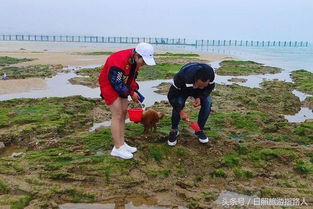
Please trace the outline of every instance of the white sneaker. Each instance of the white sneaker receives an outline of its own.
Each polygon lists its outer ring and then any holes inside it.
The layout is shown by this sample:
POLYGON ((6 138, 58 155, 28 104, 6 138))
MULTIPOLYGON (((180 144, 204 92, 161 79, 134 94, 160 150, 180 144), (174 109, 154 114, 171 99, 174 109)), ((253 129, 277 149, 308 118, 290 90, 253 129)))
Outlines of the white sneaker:
POLYGON ((177 143, 177 136, 179 135, 179 131, 178 130, 176 131, 171 131, 168 137, 168 145, 171 146, 175 146, 177 143))
POLYGON ((135 147, 130 146, 125 142, 124 141, 124 146, 125 146, 127 151, 131 153, 135 153, 137 150, 137 148, 135 147))
POLYGON ((201 129, 200 131, 195 132, 195 134, 197 137, 200 143, 208 143, 209 139, 208 138, 201 129))
POLYGON ((133 158, 133 154, 131 153, 127 150, 125 145, 122 145, 121 147, 117 149, 116 147, 115 149, 115 145, 113 148, 111 152, 111 156, 119 157, 123 159, 129 159, 133 158))

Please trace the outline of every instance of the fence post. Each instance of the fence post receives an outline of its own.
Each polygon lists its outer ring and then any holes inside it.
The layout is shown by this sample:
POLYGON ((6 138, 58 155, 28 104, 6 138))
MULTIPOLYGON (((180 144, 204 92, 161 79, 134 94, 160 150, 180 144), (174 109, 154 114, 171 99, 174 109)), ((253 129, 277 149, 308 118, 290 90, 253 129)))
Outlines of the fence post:
POLYGON ((185 39, 179 38, 162 38, 140 37, 118 37, 88 36, 79 36, 67 35, 61 36, 51 35, 23 35, 11 34, 7 35, 3 34, 0 34, 0 40, 6 41, 37 41, 60 42, 79 42, 102 43, 129 43, 133 44, 141 42, 147 42, 153 44, 176 45, 181 45, 210 46, 238 46, 275 47, 309 47, 309 41, 264 41, 242 40, 210 40, 208 39, 196 40, 189 42, 185 39))

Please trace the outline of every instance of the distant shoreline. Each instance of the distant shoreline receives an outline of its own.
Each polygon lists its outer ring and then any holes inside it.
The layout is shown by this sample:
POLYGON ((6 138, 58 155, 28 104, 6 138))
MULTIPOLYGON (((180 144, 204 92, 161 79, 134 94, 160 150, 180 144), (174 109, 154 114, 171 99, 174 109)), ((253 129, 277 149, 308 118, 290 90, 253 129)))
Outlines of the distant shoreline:
MULTIPOLYGON (((134 47, 136 45, 115 44, 111 47, 105 46, 105 44, 68 43, 38 42, 6 41, 0 41, 0 56, 7 56, 17 58, 29 58, 34 59, 33 61, 20 63, 12 66, 23 66, 43 64, 49 64, 54 65, 61 64, 65 67, 73 67, 95 65, 103 65, 109 55, 89 55, 79 54, 77 53, 97 52, 102 51, 109 52, 113 52, 128 48, 134 47)), ((8 80, 6 81, 0 80, 0 95, 3 94, 25 92, 37 89, 44 89, 48 87, 45 80, 41 78, 31 78, 29 79, 8 80)), ((209 53, 202 53, 196 52, 201 56, 198 58, 211 62, 225 59, 234 58, 228 55, 209 53)), ((182 49, 183 50, 162 50, 156 49, 156 53, 171 52, 190 53, 190 51, 182 49)))

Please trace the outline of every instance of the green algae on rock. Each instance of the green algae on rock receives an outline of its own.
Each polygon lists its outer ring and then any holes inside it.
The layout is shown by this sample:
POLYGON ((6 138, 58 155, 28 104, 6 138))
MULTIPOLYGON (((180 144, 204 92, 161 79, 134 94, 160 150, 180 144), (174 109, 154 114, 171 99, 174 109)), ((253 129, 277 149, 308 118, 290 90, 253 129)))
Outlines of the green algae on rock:
MULTIPOLYGON (((22 144, 30 143, 31 144, 35 142, 35 139, 42 141, 48 138, 55 138, 62 137, 71 133, 78 129, 85 129, 90 127, 93 121, 101 119, 97 117, 102 115, 102 119, 108 117, 108 108, 102 104, 102 101, 94 99, 87 99, 80 96, 72 96, 74 97, 60 98, 25 99, 16 99, 0 102, 0 138, 5 144, 9 144, 13 142, 19 142, 22 144)), ((50 143, 45 143, 43 144, 47 145, 50 143)))
POLYGON ((221 67, 216 70, 217 75, 223 75, 242 76, 247 75, 268 74, 273 74, 281 72, 280 68, 268 66, 264 66, 264 64, 262 64, 252 61, 243 61, 229 60, 225 60, 220 63, 221 67))
POLYGON ((295 83, 297 89, 301 91, 306 93, 313 94, 313 73, 305 70, 296 70, 298 71, 293 71, 291 74, 291 76, 295 83))
POLYGON ((29 65, 31 66, 17 67, 9 66, 1 68, 0 71, 0 75, 5 74, 11 79, 21 79, 33 77, 40 77, 42 78, 51 77, 57 74, 57 72, 58 72, 62 71, 63 67, 62 65, 29 65))
MULTIPOLYGON (((28 149, 20 158, 0 157, 0 195, 0 204, 9 205, 14 201, 19 201, 35 208, 58 208, 58 204, 66 202, 99 202, 126 198, 131 195, 137 194, 141 196, 151 195, 156 197, 165 205, 174 206, 183 205, 192 208, 217 208, 214 202, 220 192, 225 190, 234 191, 244 194, 272 198, 286 197, 305 198, 307 202, 312 202, 313 175, 312 171, 313 155, 313 122, 289 123, 282 115, 298 112, 301 104, 299 99, 292 94, 293 84, 279 81, 262 82, 262 88, 250 88, 237 85, 217 85, 216 90, 212 93, 213 101, 212 111, 204 131, 210 138, 209 144, 200 144, 184 122, 180 123, 180 134, 176 147, 170 147, 166 144, 167 136, 171 128, 171 105, 166 101, 157 103, 151 107, 166 114, 163 120, 159 121, 157 132, 146 135, 141 134, 144 130, 140 123, 126 123, 125 138, 128 143, 139 148, 133 160, 127 161, 110 156, 110 151, 113 145, 110 131, 107 127, 92 133, 88 130, 98 113, 104 114, 102 119, 109 119, 108 110, 101 101, 79 97, 31 99, 22 99, 0 102, 0 131, 5 133, 18 132, 15 141, 35 141, 39 143, 27 143, 28 149), (3 195, 9 195, 10 201, 4 202, 3 195), (22 196, 15 196, 17 192, 22 192, 22 196)), ((194 108, 189 99, 186 108, 192 120, 196 119, 199 108, 194 108)), ((168 84, 164 84, 164 92, 167 92, 168 84)))
POLYGON ((76 73, 77 74, 86 77, 76 77, 69 79, 69 82, 74 85, 82 85, 87 86, 91 88, 95 88, 99 86, 98 82, 98 78, 100 74, 102 67, 96 67, 94 68, 85 68, 77 70, 76 73))
POLYGON ((34 60, 35 59, 21 58, 16 58, 5 56, 0 56, 0 67, 3 66, 5 66, 18 63, 22 62, 26 62, 34 60))

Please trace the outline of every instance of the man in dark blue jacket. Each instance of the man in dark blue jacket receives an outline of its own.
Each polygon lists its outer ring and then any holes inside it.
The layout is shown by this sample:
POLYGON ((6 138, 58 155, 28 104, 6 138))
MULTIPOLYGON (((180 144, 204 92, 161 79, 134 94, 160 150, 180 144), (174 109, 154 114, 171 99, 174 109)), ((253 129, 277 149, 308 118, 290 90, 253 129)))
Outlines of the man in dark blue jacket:
POLYGON ((184 110, 185 103, 188 97, 190 96, 194 97, 195 101, 193 102, 193 106, 196 107, 201 106, 198 116, 198 123, 201 130, 194 133, 198 139, 202 143, 208 143, 208 137, 204 134, 203 129, 211 111, 211 98, 210 94, 215 87, 214 80, 215 76, 214 71, 212 67, 206 64, 193 62, 194 63, 189 63, 183 66, 179 72, 174 76, 173 82, 168 93, 168 99, 173 108, 172 113, 172 129, 169 134, 168 139, 168 145, 175 146, 177 142, 176 136, 177 137, 179 133, 178 126, 180 119, 184 120, 189 121, 188 114, 184 110))

